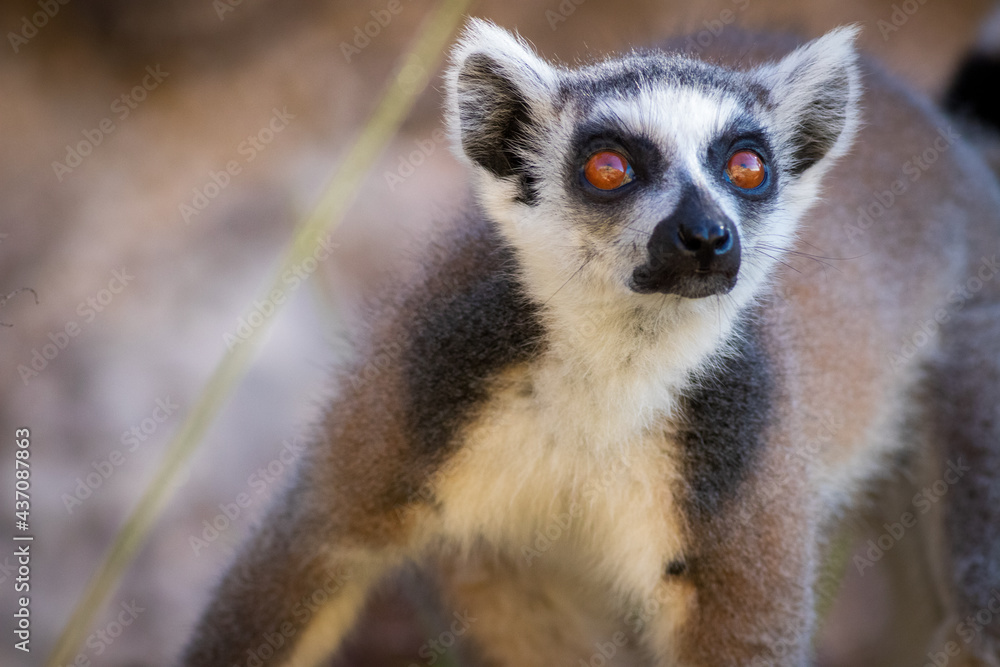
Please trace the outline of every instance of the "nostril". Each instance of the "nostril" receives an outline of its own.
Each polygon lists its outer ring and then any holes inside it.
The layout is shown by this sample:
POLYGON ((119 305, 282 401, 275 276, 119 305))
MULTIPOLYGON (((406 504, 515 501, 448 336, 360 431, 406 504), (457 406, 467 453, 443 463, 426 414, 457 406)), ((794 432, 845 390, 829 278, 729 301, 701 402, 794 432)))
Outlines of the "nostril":
POLYGON ((698 252, 702 247, 705 241, 704 235, 698 231, 693 231, 681 225, 678 231, 678 239, 682 248, 692 252, 698 252))
POLYGON ((677 237, 679 247, 692 253, 700 253, 707 250, 713 254, 720 255, 725 253, 733 247, 733 238, 728 229, 723 225, 712 227, 705 226, 691 227, 683 225, 678 228, 677 237))
POLYGON ((733 240, 732 236, 726 228, 720 228, 721 234, 716 235, 712 241, 712 246, 716 254, 723 254, 729 251, 733 245, 733 240))

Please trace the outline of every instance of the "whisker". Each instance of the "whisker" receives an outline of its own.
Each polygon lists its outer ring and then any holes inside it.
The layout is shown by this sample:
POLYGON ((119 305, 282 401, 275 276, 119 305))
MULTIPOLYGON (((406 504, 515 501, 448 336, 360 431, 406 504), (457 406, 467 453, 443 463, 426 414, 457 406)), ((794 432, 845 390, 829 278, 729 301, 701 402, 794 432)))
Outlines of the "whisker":
POLYGON ((784 251, 790 254, 807 258, 818 260, 841 261, 847 261, 857 259, 865 255, 861 255, 853 257, 832 257, 813 254, 789 249, 784 251))
POLYGON ((622 226, 637 233, 646 235, 651 237, 653 232, 641 229, 636 228, 628 224, 623 223, 622 226))
MULTIPOLYGON (((844 257, 840 258, 817 256, 823 259, 838 260, 844 260, 842 261, 858 259, 871 255, 871 251, 864 253, 851 257, 844 257)), ((818 250, 822 251, 822 249, 812 244, 805 241, 801 241, 802 243, 818 250)), ((808 253, 801 253, 805 255, 808 253)))
POLYGON ((757 249, 759 253, 778 263, 795 272, 800 274, 803 272, 791 264, 783 260, 776 256, 770 254, 765 251, 757 249))
POLYGON ((721 295, 716 295, 716 308, 718 331, 720 338, 722 337, 723 333, 723 320, 724 308, 723 295, 719 294, 721 295))
POLYGON ((594 256, 589 256, 571 276, 548 298, 543 302, 542 306, 546 305, 574 278, 584 269, 594 256))
MULTIPOLYGON (((871 254, 870 252, 859 255, 848 257, 835 257, 813 254, 801 251, 790 249, 784 249, 765 243, 761 243, 762 246, 775 250, 780 250, 787 253, 814 259, 819 259, 835 261, 847 261, 859 259, 871 254)), ((767 238, 768 234, 758 238, 762 239, 767 238)), ((816 248, 813 244, 806 244, 816 248)), ((815 249, 821 250, 819 247, 815 249)))
MULTIPOLYGON (((835 260, 848 258, 825 258, 797 251, 784 249, 766 244, 759 244, 757 250, 763 254, 765 250, 771 250, 778 253, 785 254, 810 260, 824 267, 832 269, 836 271, 841 272, 839 268, 823 260, 828 259, 835 260)), ((775 257, 767 255, 775 259, 775 257)))

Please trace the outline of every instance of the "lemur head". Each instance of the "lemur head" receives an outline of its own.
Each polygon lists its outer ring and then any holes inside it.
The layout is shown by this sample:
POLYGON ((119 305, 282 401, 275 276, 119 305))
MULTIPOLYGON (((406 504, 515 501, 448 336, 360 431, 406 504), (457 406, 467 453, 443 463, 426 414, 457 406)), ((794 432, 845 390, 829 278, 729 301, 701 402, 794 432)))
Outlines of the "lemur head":
POLYGON ((561 288, 571 278, 592 293, 663 304, 663 294, 681 303, 724 294, 745 303, 762 287, 774 262, 790 244, 799 218, 818 195, 819 178, 849 146, 858 123, 859 78, 854 48, 855 28, 840 28, 774 62, 749 71, 736 71, 660 51, 639 52, 576 69, 554 66, 539 58, 522 40, 488 22, 472 20, 455 50, 447 79, 449 124, 459 155, 472 167, 477 200, 517 251, 540 297, 561 288))

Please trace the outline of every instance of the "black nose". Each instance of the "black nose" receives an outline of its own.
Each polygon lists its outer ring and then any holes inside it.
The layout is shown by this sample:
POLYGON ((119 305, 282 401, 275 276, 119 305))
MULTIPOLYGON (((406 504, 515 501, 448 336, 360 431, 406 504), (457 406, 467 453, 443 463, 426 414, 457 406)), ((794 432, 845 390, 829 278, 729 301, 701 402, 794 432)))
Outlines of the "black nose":
POLYGON ((704 196, 692 185, 682 193, 677 206, 671 214, 656 225, 647 244, 647 260, 633 270, 631 289, 641 293, 657 292, 695 298, 727 293, 735 286, 740 266, 740 238, 736 228, 723 211, 716 206, 710 196, 704 196))
POLYGON ((678 249, 696 256, 701 262, 709 262, 715 257, 725 254, 734 247, 733 238, 726 226, 703 219, 698 221, 683 222, 678 226, 676 241, 678 249))

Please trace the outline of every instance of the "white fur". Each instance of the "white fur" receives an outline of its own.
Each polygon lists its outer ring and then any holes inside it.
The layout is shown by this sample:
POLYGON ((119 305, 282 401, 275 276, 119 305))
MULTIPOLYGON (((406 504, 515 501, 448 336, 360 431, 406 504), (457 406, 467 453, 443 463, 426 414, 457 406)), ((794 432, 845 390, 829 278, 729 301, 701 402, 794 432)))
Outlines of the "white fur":
POLYGON ((540 396, 535 400, 518 394, 518 385, 525 377, 511 377, 511 384, 491 401, 487 414, 467 430, 464 450, 442 475, 436 493, 444 510, 439 531, 466 549, 475 545, 480 538, 509 552, 527 569, 540 559, 571 571, 586 572, 617 598, 622 617, 627 607, 655 594, 661 583, 666 562, 683 556, 683 527, 671 487, 681 482, 673 454, 664 445, 663 434, 601 390, 583 391, 575 385, 575 395, 553 394, 544 385, 566 385, 565 367, 554 361, 537 373, 540 396), (616 431, 608 427, 609 422, 620 428, 616 431))

